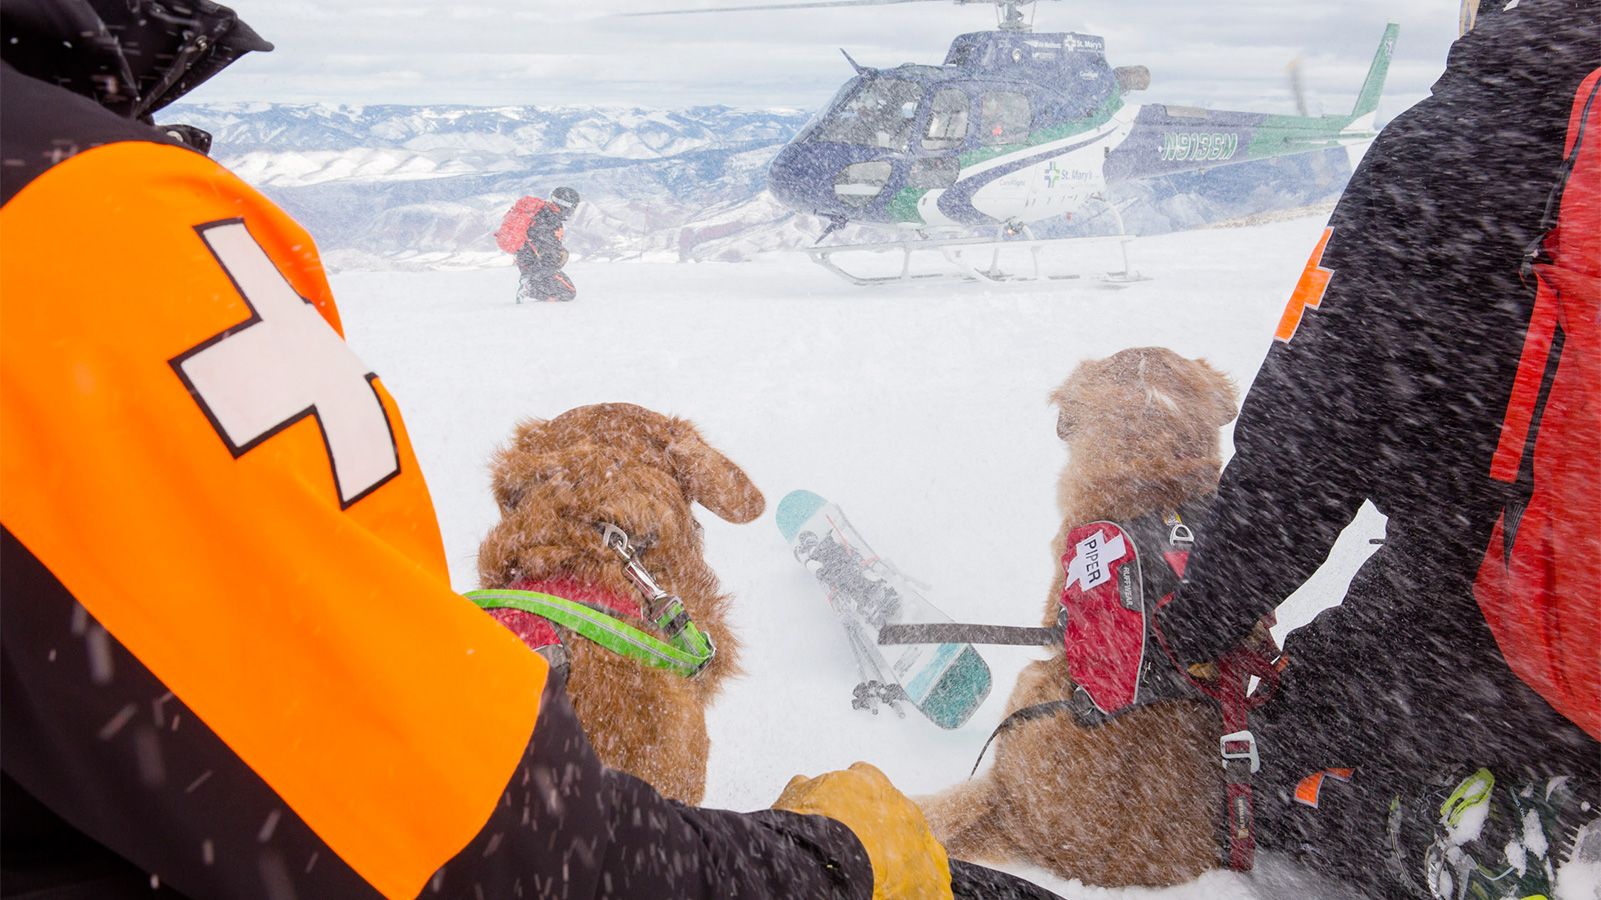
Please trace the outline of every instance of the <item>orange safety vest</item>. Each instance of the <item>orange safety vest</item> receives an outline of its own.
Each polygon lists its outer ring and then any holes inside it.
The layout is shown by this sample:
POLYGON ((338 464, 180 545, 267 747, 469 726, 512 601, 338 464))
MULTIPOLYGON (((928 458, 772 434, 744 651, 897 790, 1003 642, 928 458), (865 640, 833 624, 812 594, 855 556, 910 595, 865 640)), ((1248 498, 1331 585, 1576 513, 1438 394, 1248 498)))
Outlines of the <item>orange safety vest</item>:
POLYGON ((436 869, 471 841, 494 808, 531 738, 547 668, 517 638, 452 590, 433 508, 396 403, 348 347, 313 241, 289 216, 214 162, 182 148, 132 141, 90 149, 43 172, 0 209, 0 519, 84 607, 187 705, 362 877, 388 896, 416 896, 436 869))

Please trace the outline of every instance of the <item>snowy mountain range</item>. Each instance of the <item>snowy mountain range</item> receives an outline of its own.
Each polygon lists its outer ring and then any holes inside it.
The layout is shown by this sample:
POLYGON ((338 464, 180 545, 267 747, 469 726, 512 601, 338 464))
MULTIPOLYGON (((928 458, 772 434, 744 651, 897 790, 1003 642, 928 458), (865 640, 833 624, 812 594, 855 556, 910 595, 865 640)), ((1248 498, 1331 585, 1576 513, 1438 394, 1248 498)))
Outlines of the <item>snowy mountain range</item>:
MULTIPOLYGON (((213 155, 290 212, 312 232, 330 269, 389 269, 475 268, 506 263, 492 236, 505 210, 522 194, 545 195, 561 183, 576 188, 585 199, 566 234, 573 258, 595 260, 742 261, 760 253, 808 246, 824 228, 820 219, 787 211, 765 190, 767 163, 809 118, 804 111, 699 107, 673 111, 608 108, 218 104, 172 106, 161 121, 191 123, 214 134, 213 155)), ((1350 174, 1344 151, 1339 150, 1127 185, 1115 197, 1131 232, 1153 234, 1315 203, 1336 195, 1350 174)), ((1063 220, 1043 231, 1060 234, 1106 227, 1063 220)), ((854 226, 839 235, 844 241, 876 236, 854 226)))

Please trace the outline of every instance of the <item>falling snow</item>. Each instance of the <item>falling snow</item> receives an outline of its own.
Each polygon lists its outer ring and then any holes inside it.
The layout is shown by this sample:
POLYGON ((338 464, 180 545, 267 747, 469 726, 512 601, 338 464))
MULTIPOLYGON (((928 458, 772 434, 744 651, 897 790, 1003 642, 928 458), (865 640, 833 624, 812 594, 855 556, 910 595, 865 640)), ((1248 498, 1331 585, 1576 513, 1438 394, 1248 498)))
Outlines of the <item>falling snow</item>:
MULTIPOLYGON (((766 516, 741 527, 703 513, 708 559, 731 594, 747 670, 710 710, 712 745, 706 806, 764 809, 790 778, 871 760, 910 794, 930 793, 963 779, 1002 712, 1011 681, 1032 653, 1014 648, 985 649, 997 686, 969 724, 948 733, 921 719, 851 710, 854 664, 836 620, 774 526, 772 508, 789 489, 809 487, 841 503, 880 553, 928 587, 928 598, 958 620, 1034 625, 1053 572, 1048 546, 1055 531, 1055 479, 1064 457, 1047 396, 1077 362, 1133 345, 1157 344, 1206 359, 1248 384, 1323 220, 1315 215, 1274 224, 1167 235, 1135 243, 1136 265, 1154 278, 1122 289, 1095 284, 899 287, 864 293, 800 259, 783 256, 731 265, 576 264, 568 268, 582 293, 574 304, 514 305, 515 269, 422 273, 345 273, 333 279, 351 343, 401 403, 442 522, 455 585, 474 589, 476 548, 498 513, 488 492, 487 459, 518 419, 603 401, 629 401, 690 419, 753 478, 769 499, 766 516)), ((1105 891, 1019 868, 1067 897, 1344 897, 1340 890, 1269 855, 1251 878, 1220 871, 1169 890, 1105 891)), ((1337 548, 1333 566, 1280 610, 1281 627, 1296 627, 1336 597, 1383 529, 1383 519, 1369 508, 1337 548)), ((547 772, 525 772, 514 781, 561 803, 561 791, 547 772)))

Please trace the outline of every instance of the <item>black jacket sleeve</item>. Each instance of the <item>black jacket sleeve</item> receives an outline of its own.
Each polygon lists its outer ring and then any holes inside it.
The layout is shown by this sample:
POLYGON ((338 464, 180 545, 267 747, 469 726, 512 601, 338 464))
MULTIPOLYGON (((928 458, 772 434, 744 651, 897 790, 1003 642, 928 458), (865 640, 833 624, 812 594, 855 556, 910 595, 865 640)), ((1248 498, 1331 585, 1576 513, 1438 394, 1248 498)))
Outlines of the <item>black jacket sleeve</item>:
POLYGON ((519 887, 537 897, 696 898, 865 898, 872 895, 873 874, 864 849, 849 829, 832 819, 773 810, 745 813, 690 807, 666 799, 637 778, 602 766, 588 744, 558 678, 547 683, 540 719, 524 763, 508 785, 503 802, 475 841, 442 869, 436 881, 452 896, 472 896, 472 885, 481 885, 485 896, 519 896, 519 887))
POLYGON ((1394 396, 1389 384, 1398 347, 1371 334, 1379 290, 1374 274, 1394 269, 1394 260, 1407 254, 1407 245, 1370 240, 1373 224, 1396 218, 1399 196, 1362 188, 1382 182, 1393 163, 1393 130, 1386 130, 1371 149, 1330 220, 1332 231, 1321 258, 1308 261, 1308 271, 1333 270, 1318 308, 1306 308, 1290 342, 1274 341, 1245 399, 1234 430, 1235 453, 1224 472, 1217 501, 1190 560, 1187 583, 1161 614, 1161 623, 1175 652, 1185 663, 1216 658, 1316 570, 1364 498, 1364 470, 1375 459, 1394 396))
POLYGON ((1308 278, 1327 272, 1326 289, 1294 319, 1288 315, 1246 398, 1234 432, 1236 451, 1223 475, 1214 513, 1190 561, 1189 581, 1158 618, 1175 651, 1185 663, 1216 658, 1314 573, 1365 498, 1389 517, 1387 541, 1452 578, 1470 577, 1501 500, 1485 478, 1532 304, 1534 290, 1518 276, 1524 250, 1541 235, 1544 206, 1560 160, 1573 89, 1601 60, 1601 25, 1594 0, 1527 0, 1516 7, 1489 16, 1453 47, 1446 71, 1426 100, 1391 121, 1368 151, 1332 215, 1325 252, 1308 263, 1308 278))

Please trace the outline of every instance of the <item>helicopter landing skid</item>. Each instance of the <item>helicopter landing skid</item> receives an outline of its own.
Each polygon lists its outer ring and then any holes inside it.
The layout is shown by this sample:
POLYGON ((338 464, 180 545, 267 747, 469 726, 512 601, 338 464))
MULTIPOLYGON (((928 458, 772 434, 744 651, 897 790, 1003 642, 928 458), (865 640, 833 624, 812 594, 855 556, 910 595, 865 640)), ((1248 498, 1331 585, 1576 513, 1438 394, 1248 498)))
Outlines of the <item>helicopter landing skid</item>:
POLYGON ((1130 269, 1126 247, 1135 237, 1127 233, 1117 235, 1037 239, 1027 235, 1026 228, 1019 237, 1005 237, 1004 232, 996 237, 929 238, 908 236, 900 240, 806 248, 807 253, 814 262, 852 283, 863 286, 922 281, 966 281, 1019 282, 1087 279, 1119 284, 1149 279, 1130 269), (1094 273, 1048 271, 1040 258, 1045 250, 1065 250, 1071 246, 1075 251, 1097 247, 1112 247, 1123 266, 1120 270, 1094 273), (847 268, 835 256, 861 254, 883 255, 901 253, 899 268, 881 263, 867 273, 860 265, 847 268), (939 267, 928 271, 914 271, 914 254, 933 259, 939 267))

